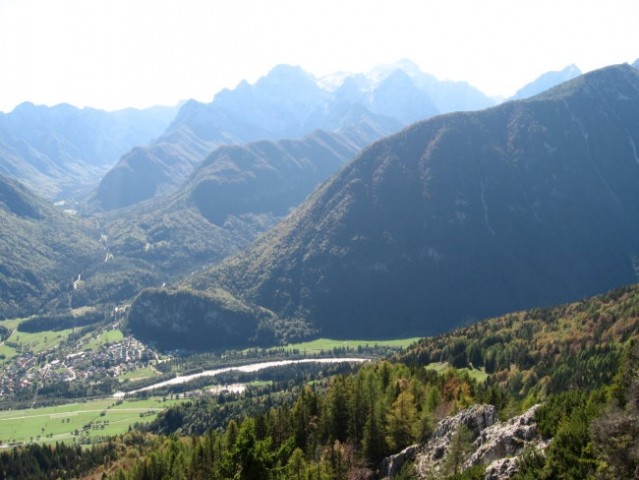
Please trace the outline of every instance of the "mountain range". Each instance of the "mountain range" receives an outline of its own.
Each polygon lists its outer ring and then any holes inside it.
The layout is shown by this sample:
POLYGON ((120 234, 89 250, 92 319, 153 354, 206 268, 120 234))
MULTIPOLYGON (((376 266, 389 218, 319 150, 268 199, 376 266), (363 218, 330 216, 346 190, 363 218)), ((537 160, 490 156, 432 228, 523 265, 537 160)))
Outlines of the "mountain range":
POLYGON ((219 261, 247 245, 305 199, 315 187, 348 162, 369 140, 365 131, 348 129, 338 133, 317 131, 298 140, 263 141, 240 145, 222 146, 211 153, 179 188, 171 194, 101 216, 102 224, 109 241, 110 251, 117 257, 141 258, 171 277, 191 272, 211 263, 219 261))
MULTIPOLYGON (((245 308, 271 312, 265 326, 281 333, 283 324, 291 324, 294 331, 338 337, 426 334, 444 331, 452 326, 527 307, 556 304, 636 281, 639 249, 639 227, 636 222, 639 198, 635 185, 639 179, 639 73, 625 64, 591 72, 526 101, 513 101, 487 110, 443 115, 413 125, 364 149, 355 159, 313 193, 306 202, 244 252, 189 280, 188 287, 197 289, 198 309, 189 311, 191 323, 199 312, 218 311, 217 302, 222 295, 227 309, 230 297, 245 308)), ((169 309, 171 292, 164 289, 143 292, 136 300, 129 315, 131 329, 141 336, 150 322, 167 332, 186 320, 178 314, 189 306, 188 289, 169 309)))
POLYGON ((158 136, 164 130, 176 113, 178 107, 155 107, 143 110, 129 109, 111 112, 88 108, 79 109, 70 105, 62 104, 52 107, 23 103, 7 114, 0 113, 0 173, 18 179, 40 195, 52 200, 66 199, 90 192, 97 184, 101 176, 109 170, 124 153, 136 145, 147 142, 158 136))
POLYGON ((494 101, 464 82, 441 82, 421 72, 414 64, 405 61, 368 74, 344 75, 337 78, 319 80, 298 67, 279 65, 252 85, 243 80, 235 89, 219 91, 211 103, 205 104, 191 100, 183 105, 175 119, 162 136, 146 147, 137 147, 122 157, 118 163, 103 179, 95 194, 94 203, 97 209, 110 210, 124 207, 172 190, 188 177, 192 169, 219 145, 300 137, 319 129, 332 132, 348 129, 366 130, 369 141, 385 136, 412 122, 456 108, 477 109, 492 105, 494 101))
MULTIPOLYGON (((510 102, 486 111, 448 114, 412 126, 365 149, 353 162, 349 162, 362 148, 411 119, 410 115, 423 115, 441 107, 445 97, 430 89, 431 102, 422 94, 429 78, 406 61, 365 74, 315 80, 297 68, 279 67, 267 84, 283 98, 291 77, 304 79, 297 93, 300 99, 311 90, 342 99, 329 115, 322 117, 334 131, 316 130, 297 140, 269 140, 223 145, 208 151, 215 141, 201 140, 198 154, 204 158, 183 170, 184 181, 166 195, 86 219, 65 214, 8 177, 3 177, 3 303, 0 315, 11 316, 52 308, 66 308, 132 299, 142 288, 164 286, 188 289, 179 299, 186 302, 194 287, 203 307, 224 303, 258 314, 259 339, 269 341, 321 332, 342 335, 362 331, 371 336, 386 336, 384 317, 401 316, 407 332, 440 331, 437 322, 417 315, 447 318, 434 300, 413 300, 438 294, 444 304, 448 288, 459 287, 471 292, 466 302, 455 301, 455 321, 466 321, 512 309, 573 299, 633 280, 635 260, 633 249, 619 243, 617 236, 623 225, 629 246, 635 233, 631 221, 572 185, 579 183, 551 169, 573 158, 589 158, 579 146, 579 138, 587 138, 596 171, 580 174, 591 183, 590 193, 602 186, 593 180, 599 170, 607 188, 595 198, 615 196, 632 206, 618 179, 600 157, 604 143, 608 152, 634 151, 634 118, 623 109, 632 95, 616 92, 621 106, 602 105, 596 93, 609 83, 608 97, 620 85, 616 75, 594 85, 588 75, 526 102, 510 102), (548 178, 571 187, 566 192, 582 195, 581 206, 598 205, 596 211, 606 211, 600 232, 584 234, 582 244, 571 244, 565 222, 559 228, 560 207, 577 212, 576 205, 557 204, 558 186, 549 191, 548 178), (543 277, 567 245, 572 246, 573 270, 565 269, 552 283, 543 277), (581 116, 585 104, 608 113, 579 135, 577 125, 589 125, 581 116), (239 252, 291 211, 289 218, 240 256, 239 252), (414 86, 394 105, 384 99, 394 88, 414 86), (613 247, 608 272, 597 272, 603 249, 613 247), (585 278, 572 282, 582 252, 596 252, 580 266, 585 278), (543 112, 540 105, 569 105, 570 114, 543 112), (406 116, 400 121, 372 111, 386 103, 386 109, 406 116), (407 103, 400 100, 423 95, 422 112, 407 103), (544 255, 524 243, 525 237, 547 246, 544 255), (459 265, 472 267, 460 282, 454 274, 459 265), (539 277, 523 273, 506 282, 510 271, 539 271, 539 277), (505 285, 501 296, 491 291, 490 284, 500 281, 505 285), (234 254, 239 254, 210 272, 206 267, 234 254), (351 325, 350 318, 369 317, 367 326, 351 325), (518 226, 508 233, 498 230, 499 223, 518 226), (543 218, 541 206, 559 209, 543 218), (65 262, 76 244, 80 254, 65 262), (320 184, 324 184, 299 208, 299 204, 320 184), (513 164, 506 171, 499 153, 513 164), (510 251, 506 262, 496 254, 510 251), (532 255, 518 253, 518 248, 529 249, 532 255), (519 192, 503 189, 516 184, 519 192), (621 138, 598 138, 616 133, 621 138)), ((28 152, 45 152, 57 161, 56 174, 67 171, 69 191, 80 191, 68 171, 95 172, 64 152, 95 160, 97 169, 104 168, 117 136, 114 118, 139 118, 141 111, 103 112, 60 105, 49 109, 26 104, 1 117, 0 137, 28 152), (87 118, 103 120, 89 136, 87 118)), ((198 131, 195 111, 207 112, 210 105, 185 104, 178 117, 191 127, 172 130, 177 135, 210 132, 205 120, 198 131)), ((239 93, 227 90, 228 103, 239 108, 239 93)), ((588 232, 583 216, 571 217, 581 232, 588 232)), ((17 152, 14 159, 19 168, 31 168, 17 152)), ((138 303, 132 318, 146 318, 138 303)), ((174 145, 177 157, 183 158, 184 144, 174 145)), ((149 126, 139 125, 129 140, 149 126)), ((146 158, 146 146, 133 149, 146 158)), ((261 119, 268 125, 266 106, 261 119)), ((465 85, 447 82, 461 91, 465 85)), ((147 177, 160 170, 146 169, 147 177)), ((162 295, 163 289, 144 294, 162 295)), ((158 109, 161 118, 169 109, 158 109)), ((257 89, 245 82, 244 89, 257 89)))

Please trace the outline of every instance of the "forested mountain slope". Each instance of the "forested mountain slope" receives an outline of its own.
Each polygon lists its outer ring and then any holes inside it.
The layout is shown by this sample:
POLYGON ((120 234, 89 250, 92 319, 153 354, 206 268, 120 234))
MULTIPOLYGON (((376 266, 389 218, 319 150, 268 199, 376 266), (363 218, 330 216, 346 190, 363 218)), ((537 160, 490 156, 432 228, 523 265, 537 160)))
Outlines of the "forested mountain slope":
MULTIPOLYGON (((268 309, 284 322, 303 323, 325 335, 344 337, 362 336, 378 337, 441 332, 453 326, 510 311, 573 300, 636 281, 639 235, 639 156, 639 73, 625 64, 591 72, 526 101, 511 102, 483 111, 443 115, 414 125, 365 149, 357 158, 313 194, 301 207, 244 253, 189 281, 195 289, 224 288, 247 303, 268 309)), ((163 318, 147 300, 148 312, 134 304, 135 318, 143 324, 146 317, 169 324, 176 318, 163 318)))

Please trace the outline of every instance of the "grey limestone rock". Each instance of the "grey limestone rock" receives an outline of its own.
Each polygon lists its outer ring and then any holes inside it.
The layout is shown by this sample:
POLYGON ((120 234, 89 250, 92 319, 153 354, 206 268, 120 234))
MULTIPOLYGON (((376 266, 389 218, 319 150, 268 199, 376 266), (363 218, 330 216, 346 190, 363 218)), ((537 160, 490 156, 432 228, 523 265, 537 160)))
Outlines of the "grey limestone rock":
POLYGON ((453 437, 462 425, 469 429, 475 437, 472 452, 463 463, 463 470, 479 464, 487 465, 485 480, 502 480, 510 478, 517 472, 517 458, 527 447, 534 447, 541 451, 545 450, 547 444, 537 432, 534 416, 539 405, 534 406, 522 414, 503 422, 498 421, 496 408, 491 405, 475 405, 439 422, 436 429, 425 444, 410 446, 398 453, 384 459, 379 468, 379 478, 393 479, 407 462, 414 462, 414 474, 416 478, 429 478, 440 471, 450 450, 453 437))

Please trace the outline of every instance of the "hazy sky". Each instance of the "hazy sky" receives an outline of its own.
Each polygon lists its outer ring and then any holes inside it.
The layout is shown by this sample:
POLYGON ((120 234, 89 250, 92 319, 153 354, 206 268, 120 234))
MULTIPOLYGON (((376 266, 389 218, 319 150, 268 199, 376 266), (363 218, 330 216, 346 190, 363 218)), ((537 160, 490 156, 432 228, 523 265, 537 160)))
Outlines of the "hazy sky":
POLYGON ((63 102, 108 109, 159 104, 172 105, 187 97, 209 102, 222 87, 235 87, 242 78, 253 82, 279 63, 298 65, 317 76, 338 71, 365 71, 376 65, 410 57, 424 71, 442 79, 465 80, 490 95, 512 95, 518 88, 548 70, 558 70, 573 62, 584 71, 615 63, 632 62, 639 56, 639 0, 391 0, 0 0, 0 110, 6 112, 22 101, 51 105, 63 102))

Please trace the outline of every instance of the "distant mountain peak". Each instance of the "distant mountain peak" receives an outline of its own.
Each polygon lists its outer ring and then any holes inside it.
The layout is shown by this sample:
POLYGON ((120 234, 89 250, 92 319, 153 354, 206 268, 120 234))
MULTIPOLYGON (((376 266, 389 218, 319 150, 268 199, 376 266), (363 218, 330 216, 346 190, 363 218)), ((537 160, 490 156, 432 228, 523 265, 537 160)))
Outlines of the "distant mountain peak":
POLYGON ((223 89, 207 104, 192 101, 184 104, 170 126, 156 142, 148 146, 145 164, 153 170, 162 170, 155 175, 132 164, 134 159, 141 165, 143 156, 123 156, 120 163, 104 177, 98 193, 98 201, 104 209, 106 203, 104 192, 124 192, 121 198, 127 202, 141 200, 137 194, 141 192, 151 196, 174 189, 192 170, 194 166, 219 145, 244 143, 259 140, 273 140, 299 138, 317 129, 337 131, 345 128, 358 138, 367 129, 389 131, 419 120, 438 114, 458 110, 475 110, 495 104, 479 91, 462 82, 440 82, 433 77, 421 72, 415 63, 405 59, 395 64, 379 67, 370 74, 339 74, 318 79, 298 66, 282 64, 276 66, 254 83, 242 82, 234 89, 223 89), (122 183, 133 177, 132 183, 125 188, 122 183), (156 180, 158 184, 147 188, 149 183, 156 180), (117 168, 121 174, 112 175, 117 168), (125 192, 137 192, 131 196, 125 192), (109 188, 101 188, 110 183, 109 188))
POLYGON ((267 75, 260 78, 255 85, 256 89, 267 85, 271 88, 275 87, 279 87, 283 85, 303 84, 315 87, 319 89, 317 86, 317 82, 314 76, 304 70, 299 66, 295 66, 284 64, 279 64, 270 70, 267 75))
POLYGON ((620 64, 606 67, 589 72, 549 89, 534 97, 530 100, 541 99, 539 100, 554 99, 558 99, 579 94, 590 97, 595 93, 600 98, 605 98, 609 101, 617 101, 625 98, 636 99, 638 92, 636 87, 639 74, 632 67, 627 64, 620 64))
POLYGON ((531 97, 562 83, 577 77, 582 74, 577 65, 571 64, 559 71, 550 71, 543 74, 517 91, 515 95, 510 99, 523 99, 531 97))

